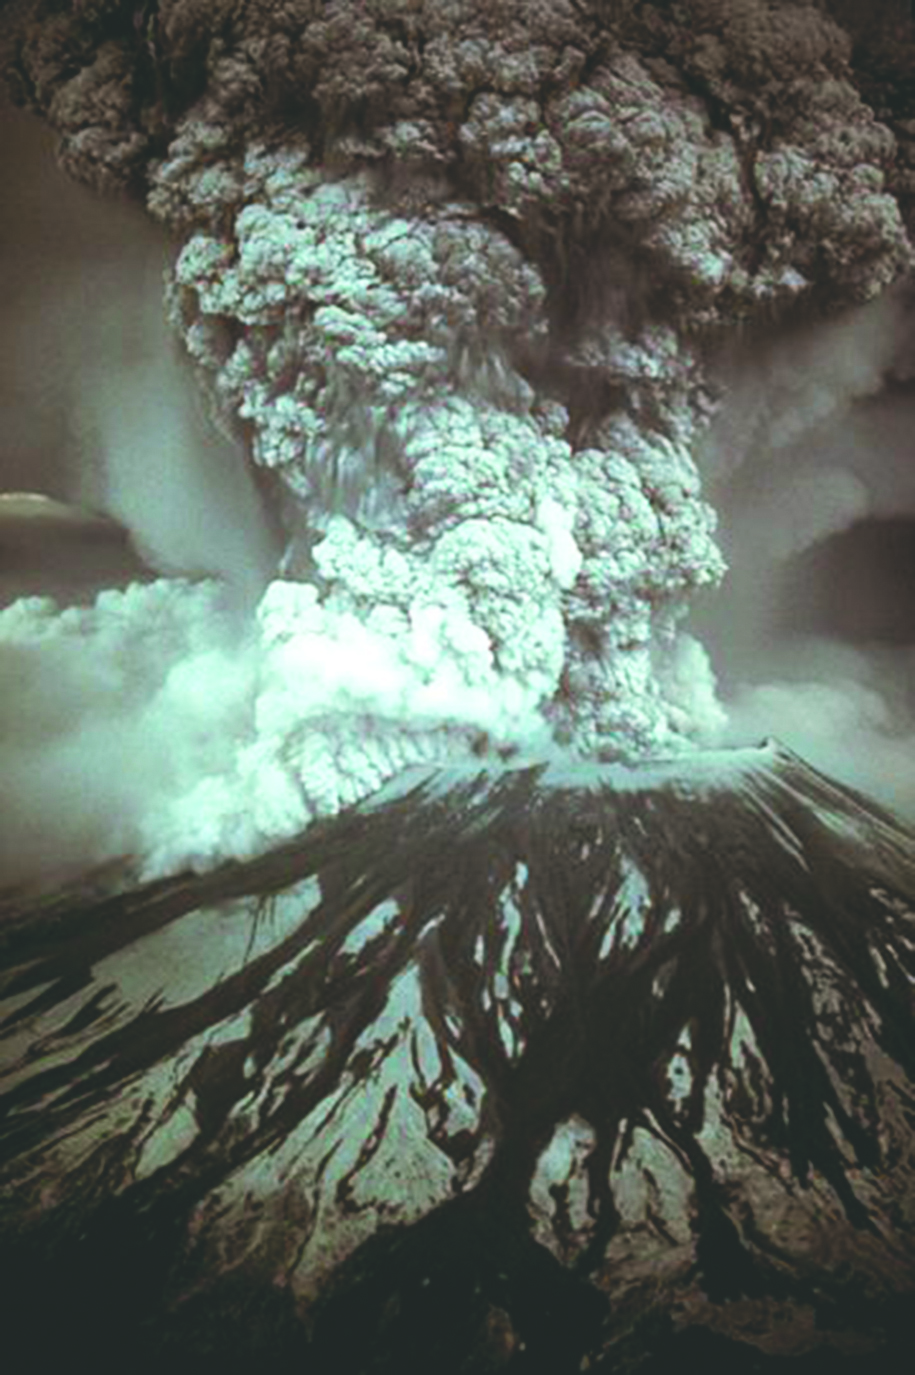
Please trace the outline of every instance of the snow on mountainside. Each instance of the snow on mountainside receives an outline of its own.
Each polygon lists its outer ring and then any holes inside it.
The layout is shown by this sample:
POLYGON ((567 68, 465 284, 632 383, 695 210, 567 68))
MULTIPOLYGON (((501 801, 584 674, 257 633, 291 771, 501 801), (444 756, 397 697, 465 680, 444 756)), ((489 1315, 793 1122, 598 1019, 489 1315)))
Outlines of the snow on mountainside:
POLYGON ((625 1369, 699 1328, 748 1359, 825 1350, 882 1360, 915 1289, 915 1039, 915 837, 888 815, 770 741, 759 748, 632 766, 416 769, 367 801, 255 860, 98 899, 70 894, 4 913, 0 1159, 4 1243, 16 1258, 12 1313, 39 1355, 56 1340, 32 1320, 52 1302, 70 1347, 221 1369, 283 1359, 317 1372, 625 1369))

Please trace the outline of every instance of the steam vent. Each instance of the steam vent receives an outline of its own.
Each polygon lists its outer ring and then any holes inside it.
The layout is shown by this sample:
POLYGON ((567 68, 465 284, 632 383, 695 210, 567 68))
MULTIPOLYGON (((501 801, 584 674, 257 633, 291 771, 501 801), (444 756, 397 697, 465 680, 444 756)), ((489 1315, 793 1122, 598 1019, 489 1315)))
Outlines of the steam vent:
POLYGON ((114 899, 58 896, 24 912, 8 906, 3 927, 2 1153, 4 1325, 38 1368, 59 1350, 151 1369, 333 1372, 674 1371, 698 1355, 731 1370, 881 1370, 907 1339, 915 1286, 915 1114, 912 988, 915 972, 915 837, 874 806, 770 741, 761 747, 639 767, 417 770, 374 798, 261 857, 199 877, 161 880, 114 899))

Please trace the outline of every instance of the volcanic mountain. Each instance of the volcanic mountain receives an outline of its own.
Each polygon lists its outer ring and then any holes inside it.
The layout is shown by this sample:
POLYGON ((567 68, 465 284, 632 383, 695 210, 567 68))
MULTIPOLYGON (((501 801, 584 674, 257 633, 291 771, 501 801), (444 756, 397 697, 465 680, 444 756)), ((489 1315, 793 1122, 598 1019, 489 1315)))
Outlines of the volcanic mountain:
POLYGON ((871 1370, 905 1351, 915 1290, 915 1038, 915 837, 891 816, 770 740, 761 747, 644 764, 450 768, 411 770, 369 800, 255 860, 118 892, 73 890, 35 901, 9 896, 3 909, 0 1091, 5 1341, 30 1351, 35 1370, 59 1354, 137 1369, 443 1372, 683 1369, 689 1354, 742 1370, 871 1370))

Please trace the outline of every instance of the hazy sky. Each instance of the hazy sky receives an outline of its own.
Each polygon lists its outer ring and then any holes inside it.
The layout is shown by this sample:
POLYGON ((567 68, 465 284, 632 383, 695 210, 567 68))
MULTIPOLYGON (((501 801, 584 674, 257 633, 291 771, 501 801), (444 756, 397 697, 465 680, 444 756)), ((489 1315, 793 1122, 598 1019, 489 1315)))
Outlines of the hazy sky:
POLYGON ((730 739, 743 741, 771 731, 819 766, 915 817, 915 704, 912 693, 915 628, 915 314, 903 291, 897 289, 876 301, 816 326, 801 326, 731 359, 727 369, 729 393, 699 456, 710 497, 720 517, 720 540, 731 569, 720 590, 696 597, 690 623, 709 650, 731 717, 730 739))
POLYGON ((226 441, 205 416, 202 402, 163 314, 163 275, 170 253, 165 234, 138 206, 123 199, 102 198, 63 175, 54 164, 55 134, 25 112, 0 107, 0 172, 5 190, 0 242, 4 305, 0 320, 0 409, 3 415, 0 490, 34 489, 105 511, 128 526, 140 551, 155 568, 168 572, 215 573, 237 583, 262 588, 277 555, 239 447, 226 441))

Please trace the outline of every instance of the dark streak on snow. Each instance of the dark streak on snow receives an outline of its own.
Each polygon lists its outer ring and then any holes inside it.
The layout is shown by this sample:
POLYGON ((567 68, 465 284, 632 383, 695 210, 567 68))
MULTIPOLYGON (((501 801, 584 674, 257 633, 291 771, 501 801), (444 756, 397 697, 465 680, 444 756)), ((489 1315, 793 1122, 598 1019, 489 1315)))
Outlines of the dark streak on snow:
MULTIPOLYGON (((73 1015, 26 1050, 20 1081, 0 1099, 0 1184, 206 1031, 249 1010, 247 1030, 226 1044, 204 1045, 173 1090, 169 1110, 193 1092, 198 1131, 174 1159, 140 1180, 132 1174, 146 1120, 141 1113, 120 1138, 105 1141, 71 1181, 57 1210, 28 1223, 48 1253, 64 1247, 72 1219, 98 1239, 114 1216, 133 1246, 145 1227, 159 1237, 159 1282, 165 1284, 171 1246, 197 1205, 242 1165, 274 1150, 336 1090, 344 1073, 367 1087, 399 1037, 369 1034, 398 975, 414 964, 441 1063, 437 1078, 423 1073, 414 1035, 410 1095, 425 1115, 428 1138, 459 1170, 454 1197, 406 1229, 382 1225, 333 1276, 314 1328, 314 1368, 362 1369, 395 1274, 403 1308, 391 1331, 420 1322, 419 1280, 428 1270, 462 1300, 440 1307, 443 1342, 455 1321, 479 1322, 480 1285, 557 1375, 594 1347, 605 1305, 588 1280, 621 1222, 608 1184, 611 1160, 624 1161, 638 1126, 669 1145, 694 1183, 695 1266, 713 1303, 779 1290, 761 1247, 748 1251, 700 1136, 707 1084, 717 1074, 728 1111, 758 1145, 780 1151, 802 1189, 814 1171, 829 1182, 855 1228, 877 1230, 853 1180, 854 1169, 884 1166, 870 1067, 855 1052, 854 1030, 867 1018, 884 1053, 915 1078, 912 989, 915 978, 915 841, 895 822, 783 751, 738 779, 727 773, 700 786, 544 787, 541 767, 419 785, 403 797, 320 824, 263 858, 203 877, 181 877, 61 913, 52 903, 11 913, 2 941, 2 999, 18 1001, 0 1023, 0 1039, 75 998, 73 1015), (132 1008, 118 1007, 115 985, 94 982, 98 964, 200 910, 245 897, 253 920, 275 894, 313 875, 320 894, 277 941, 186 1001, 169 1004, 163 992, 132 1008), (597 1142, 586 1163, 594 1231, 574 1265, 565 1269, 531 1237, 525 1209, 537 1162, 558 1124, 575 1113, 593 1126, 597 1142), (317 1016, 330 1035, 326 1052, 312 1072, 301 1072, 314 1037, 274 1081, 253 1117, 232 1121, 233 1109, 258 1092, 291 1029, 317 1016), (485 1086, 478 1126, 448 1133, 445 1095, 455 1080, 455 1056, 471 1067, 485 1086), (642 874, 647 892, 641 928, 600 952, 631 865, 642 874), (684 1025, 690 1027, 692 1088, 678 1111, 665 1099, 662 1074, 684 1025), (348 933, 389 897, 400 916, 354 954, 341 952, 348 933), (490 990, 501 962, 516 1006, 514 1052, 503 1042, 490 990), (757 1046, 738 1066, 728 1053, 738 1008, 749 1021, 757 1046), (495 1150, 473 1187, 459 1183, 486 1136, 495 1150), (519 930, 507 966, 502 900, 515 902, 519 930), (856 1086, 856 1111, 845 1108, 829 1074, 830 1063, 839 1082, 856 1086), (70 1037, 82 1048, 46 1064, 70 1037), (833 1003, 817 996, 825 978, 839 993, 833 1003), (845 1144, 840 1149, 827 1124, 831 1110, 845 1144), (791 922, 812 938, 804 948, 791 922), (871 950, 887 970, 881 982, 871 950)), ((354 1161, 335 1187, 338 1208, 357 1213, 353 1182, 379 1148, 395 1103, 391 1085, 354 1161)), ((422 1322, 435 1329, 436 1303, 424 1289, 422 1322)), ((558 1226, 569 1228, 568 1198, 558 1189, 558 1226)))

